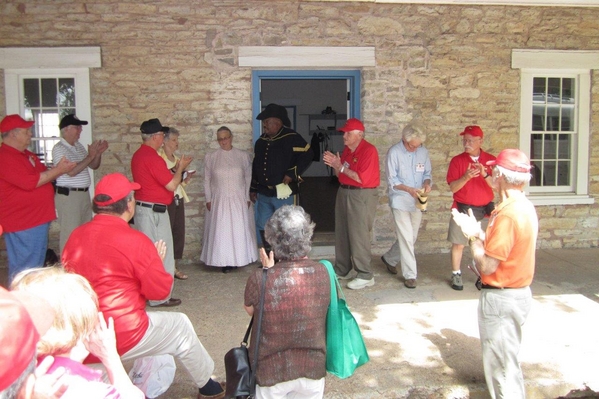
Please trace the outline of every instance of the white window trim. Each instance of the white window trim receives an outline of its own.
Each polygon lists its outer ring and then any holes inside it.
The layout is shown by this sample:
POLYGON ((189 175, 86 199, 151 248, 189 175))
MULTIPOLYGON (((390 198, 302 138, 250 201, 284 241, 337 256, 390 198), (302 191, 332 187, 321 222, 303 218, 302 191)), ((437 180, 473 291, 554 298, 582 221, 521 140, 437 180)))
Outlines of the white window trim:
POLYGON ((573 193, 553 193, 527 192, 529 199, 536 205, 552 205, 593 204, 596 200, 588 194, 589 180, 589 154, 591 95, 591 69, 599 69, 599 52, 587 51, 520 50, 512 50, 512 68, 521 68, 521 90, 520 95, 521 101, 520 116, 520 147, 525 153, 530 154, 530 135, 521 133, 530 131, 531 122, 532 96, 531 98, 533 76, 557 74, 562 75, 577 75, 578 86, 577 90, 578 102, 577 129, 578 134, 575 151, 576 163, 576 169, 573 193))
POLYGON ((26 48, 0 48, 0 69, 24 69, 33 68, 42 69, 46 68, 50 69, 75 68, 97 68, 101 67, 101 52, 100 47, 42 47, 40 48, 28 47, 26 48))
POLYGON ((375 54, 375 47, 328 47, 306 46, 241 46, 238 50, 238 63, 239 67, 297 68, 318 66, 325 68, 346 68, 371 67, 376 65, 375 54))
MULTIPOLYGON (((77 85, 76 105, 77 115, 80 119, 90 121, 88 125, 83 127, 80 141, 85 147, 93 141, 93 122, 91 112, 91 93, 89 68, 101 67, 101 60, 100 47, 55 47, 51 48, 0 48, 0 68, 4 69, 5 83, 6 114, 23 114, 21 101, 23 88, 20 83, 23 78, 63 77, 74 77, 77 85)), ((93 170, 90 170, 92 181, 94 181, 93 170)), ((93 195, 93 183, 89 193, 93 195)))

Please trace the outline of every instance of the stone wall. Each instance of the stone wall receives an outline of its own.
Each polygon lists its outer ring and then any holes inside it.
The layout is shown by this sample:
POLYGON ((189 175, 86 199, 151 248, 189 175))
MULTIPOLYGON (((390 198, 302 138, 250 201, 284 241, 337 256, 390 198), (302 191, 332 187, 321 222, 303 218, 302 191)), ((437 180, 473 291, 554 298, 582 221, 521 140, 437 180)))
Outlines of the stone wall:
MULTIPOLYGON (((92 110, 95 139, 107 139, 111 146, 95 179, 114 170, 128 174, 131 156, 140 144, 139 125, 143 120, 158 116, 164 124, 181 129, 181 150, 194 156, 198 176, 188 189, 193 200, 187 208, 187 234, 186 259, 198 260, 203 228, 204 200, 202 184, 203 158, 207 152, 217 147, 213 132, 226 123, 235 133, 235 147, 251 150, 251 69, 237 67, 238 46, 375 46, 376 66, 362 69, 362 114, 369 140, 378 147, 382 166, 387 149, 399 139, 399 133, 408 121, 418 120, 430 135, 426 144, 431 153, 434 175, 434 188, 417 247, 420 254, 449 250, 445 237, 452 196, 444 179, 450 158, 462 151, 457 134, 468 124, 480 124, 487 135, 484 148, 493 153, 518 145, 520 72, 510 68, 512 49, 542 49, 597 50, 599 46, 599 8, 414 5, 288 1, 227 1, 156 0, 140 2, 55 0, 5 1, 0 4, 0 47, 101 46, 102 67, 91 71, 92 110)), ((539 246, 547 248, 598 246, 599 206, 538 206, 541 230, 539 246)), ((599 85, 594 83, 592 91, 590 194, 599 194, 599 150, 597 134, 599 123, 599 85)), ((375 252, 381 252, 393 238, 392 222, 383 186, 375 226, 375 252)), ((3 80, 0 84, 0 109, 4 108, 3 80)), ((595 83, 599 75, 595 71, 592 78, 595 83)))

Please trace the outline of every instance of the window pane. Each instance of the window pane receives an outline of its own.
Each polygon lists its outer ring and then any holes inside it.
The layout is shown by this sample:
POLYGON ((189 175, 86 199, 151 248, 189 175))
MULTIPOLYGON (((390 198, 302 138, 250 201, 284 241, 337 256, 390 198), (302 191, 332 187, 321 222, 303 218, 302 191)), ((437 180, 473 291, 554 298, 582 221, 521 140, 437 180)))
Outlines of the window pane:
POLYGON ((30 150, 36 154, 37 154, 41 161, 47 165, 47 166, 51 166, 53 163, 52 156, 52 152, 53 146, 59 142, 59 139, 43 139, 41 140, 32 141, 30 150))
POLYGON ((547 160, 548 159, 556 159, 557 157, 557 135, 553 134, 547 134, 546 136, 545 134, 544 144, 543 159, 547 160))
POLYGON ((571 78, 563 78, 562 81, 562 94, 561 101, 562 105, 561 114, 561 131, 574 131, 573 121, 575 116, 574 114, 575 108, 574 89, 574 85, 575 81, 571 78))
POLYGON ((56 79, 42 79, 42 107, 57 107, 57 83, 56 79))
POLYGON ((536 162, 532 161, 531 162, 531 167, 532 165, 531 171, 531 175, 530 186, 541 186, 542 178, 542 169, 538 166, 536 162))
POLYGON ((56 111, 50 111, 34 110, 33 112, 36 123, 37 128, 34 137, 54 137, 58 138, 60 136, 60 132, 58 127, 59 121, 58 115, 56 111))
POLYGON ((571 158, 571 154, 570 150, 571 146, 571 142, 572 136, 568 134, 560 134, 559 137, 559 141, 558 146, 559 144, 558 157, 560 159, 566 159, 570 160, 571 158))
POLYGON ((533 106, 532 131, 545 131, 546 121, 546 78, 535 77, 533 81, 533 106))
POLYGON ((542 159, 542 143, 543 135, 541 134, 532 134, 531 137, 531 159, 542 159))
POLYGON ((59 119, 61 119, 65 116, 71 114, 76 114, 76 112, 75 108, 64 108, 59 110, 59 119))
POLYGON ((547 86, 548 102, 556 103, 560 103, 561 91, 561 79, 559 78, 548 78, 547 81, 547 86))
POLYGON ((555 186, 556 182, 556 162, 554 161, 545 161, 543 164, 543 178, 542 185, 545 186, 555 186))
POLYGON ((574 104, 575 90, 575 79, 571 78, 564 78, 562 81, 562 95, 563 99, 562 101, 563 103, 574 104))
POLYGON ((75 108, 75 83, 73 78, 60 78, 59 81, 59 106, 66 108, 75 108))
POLYGON ((562 161, 558 162, 558 179, 557 184, 562 186, 566 184, 566 186, 570 184, 570 162, 568 161, 562 161))
POLYGON ((39 88, 39 79, 24 79, 23 83, 24 87, 24 103, 25 107, 39 107, 40 103, 39 88))

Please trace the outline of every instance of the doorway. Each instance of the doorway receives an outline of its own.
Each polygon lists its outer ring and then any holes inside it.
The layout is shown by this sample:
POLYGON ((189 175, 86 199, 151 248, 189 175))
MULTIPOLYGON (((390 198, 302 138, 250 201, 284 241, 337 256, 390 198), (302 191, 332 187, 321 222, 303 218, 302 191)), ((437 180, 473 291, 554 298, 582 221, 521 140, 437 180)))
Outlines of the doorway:
MULTIPOLYGON (((286 107, 292 126, 312 147, 316 154, 313 163, 302 175, 304 181, 300 187, 300 204, 311 216, 316 225, 314 240, 314 244, 330 244, 333 239, 335 198, 338 187, 338 181, 331 169, 322 162, 323 151, 341 152, 343 148, 342 134, 337 131, 351 117, 359 117, 359 101, 360 71, 347 71, 253 71, 253 81, 254 115, 257 115, 268 103, 276 103, 286 107)), ((254 120, 254 141, 261 135, 261 125, 259 121, 254 120)))

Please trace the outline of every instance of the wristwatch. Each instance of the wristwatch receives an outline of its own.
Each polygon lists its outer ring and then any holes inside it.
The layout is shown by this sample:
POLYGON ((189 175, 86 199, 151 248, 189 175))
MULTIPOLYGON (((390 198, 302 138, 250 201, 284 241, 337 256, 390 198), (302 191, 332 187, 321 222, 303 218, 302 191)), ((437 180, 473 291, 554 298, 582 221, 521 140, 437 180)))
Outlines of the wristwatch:
POLYGON ((472 236, 468 237, 468 244, 471 245, 472 245, 472 243, 478 240, 480 240, 480 238, 476 236, 472 236))

